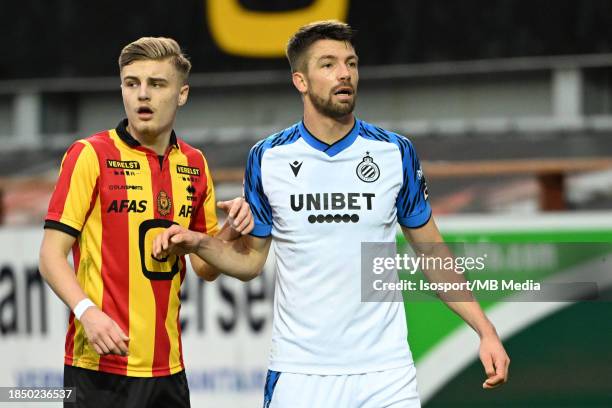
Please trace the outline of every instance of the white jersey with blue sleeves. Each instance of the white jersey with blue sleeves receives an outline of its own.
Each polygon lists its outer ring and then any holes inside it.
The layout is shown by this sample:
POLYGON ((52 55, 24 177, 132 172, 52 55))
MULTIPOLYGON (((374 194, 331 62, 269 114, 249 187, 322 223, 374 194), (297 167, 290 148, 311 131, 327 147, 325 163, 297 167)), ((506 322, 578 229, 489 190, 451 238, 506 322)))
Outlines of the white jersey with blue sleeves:
POLYGON ((250 152, 245 175, 245 195, 254 215, 255 225, 252 235, 260 237, 272 236, 276 276, 270 369, 275 371, 326 375, 363 373, 400 367, 413 363, 408 345, 405 313, 402 303, 361 302, 360 254, 362 242, 396 242, 397 222, 407 227, 416 228, 425 224, 431 216, 426 184, 416 153, 408 139, 357 119, 353 128, 344 138, 330 146, 315 138, 301 122, 256 144, 250 152))

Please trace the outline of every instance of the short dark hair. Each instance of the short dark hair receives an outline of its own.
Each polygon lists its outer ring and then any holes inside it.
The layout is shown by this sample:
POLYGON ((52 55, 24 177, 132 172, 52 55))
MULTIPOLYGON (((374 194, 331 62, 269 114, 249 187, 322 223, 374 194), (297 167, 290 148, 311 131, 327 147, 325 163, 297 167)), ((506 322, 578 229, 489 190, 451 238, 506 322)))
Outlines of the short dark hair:
POLYGON ((293 72, 306 70, 305 59, 308 50, 312 44, 319 40, 328 39, 349 42, 354 48, 354 37, 356 33, 348 24, 335 20, 327 20, 310 23, 301 27, 290 39, 286 48, 286 55, 293 72))

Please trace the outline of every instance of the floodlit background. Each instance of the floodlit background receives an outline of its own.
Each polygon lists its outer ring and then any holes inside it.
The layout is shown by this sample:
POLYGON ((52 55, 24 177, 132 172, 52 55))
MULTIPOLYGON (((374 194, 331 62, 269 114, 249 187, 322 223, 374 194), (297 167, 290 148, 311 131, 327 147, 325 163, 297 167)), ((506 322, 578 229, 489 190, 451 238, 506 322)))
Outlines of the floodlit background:
MULTIPOLYGON (((69 0, 50 2, 27 0, 1 6, 0 23, 4 45, 0 58, 0 354, 5 362, 0 370, 0 386, 60 385, 67 310, 41 282, 36 267, 43 220, 63 153, 73 141, 115 126, 124 117, 116 61, 122 46, 142 36, 167 36, 177 39, 193 62, 189 103, 178 112, 176 134, 204 151, 211 167, 219 200, 241 195, 243 169, 249 148, 258 140, 301 120, 302 106, 283 56, 283 45, 297 27, 310 21, 332 18, 346 21, 359 31, 356 40, 360 63, 360 83, 356 114, 360 118, 410 137, 423 163, 434 213, 445 236, 451 240, 578 242, 612 242, 612 3, 606 0, 474 0, 452 1, 410 0, 207 0, 172 2, 156 0, 97 3, 69 0)), ((611 303, 582 302, 531 307, 501 302, 485 305, 505 341, 512 361, 510 382, 501 390, 486 393, 479 388, 484 376, 477 360, 477 338, 441 304, 407 305, 410 341, 417 360, 419 385, 426 407, 612 406, 611 303)), ((194 406, 252 407, 261 404, 271 324, 273 274, 268 267, 264 275, 247 285, 227 278, 212 284, 200 282, 191 273, 184 287, 184 351, 194 406)))

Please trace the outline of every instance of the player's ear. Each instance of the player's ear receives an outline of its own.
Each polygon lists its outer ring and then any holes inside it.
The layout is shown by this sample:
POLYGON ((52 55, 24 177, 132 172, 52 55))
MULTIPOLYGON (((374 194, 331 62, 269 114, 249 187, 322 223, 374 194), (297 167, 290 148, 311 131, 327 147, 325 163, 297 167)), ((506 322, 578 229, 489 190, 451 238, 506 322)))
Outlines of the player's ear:
POLYGON ((178 106, 182 106, 187 102, 189 91, 189 85, 185 84, 180 88, 178 102, 178 106))
POLYGON ((292 80, 294 85, 299 92, 303 94, 307 92, 308 88, 308 84, 307 82, 304 74, 296 71, 292 75, 292 80))

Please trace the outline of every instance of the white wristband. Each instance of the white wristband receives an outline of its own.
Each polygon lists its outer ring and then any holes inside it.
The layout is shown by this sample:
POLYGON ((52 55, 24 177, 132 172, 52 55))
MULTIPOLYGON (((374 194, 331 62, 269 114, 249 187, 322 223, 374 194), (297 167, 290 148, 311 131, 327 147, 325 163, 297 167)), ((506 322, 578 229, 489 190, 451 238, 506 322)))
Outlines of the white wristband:
POLYGON ((80 319, 82 315, 88 307, 95 306, 95 304, 88 298, 84 298, 74 307, 73 312, 76 318, 76 319, 80 320, 80 319))

